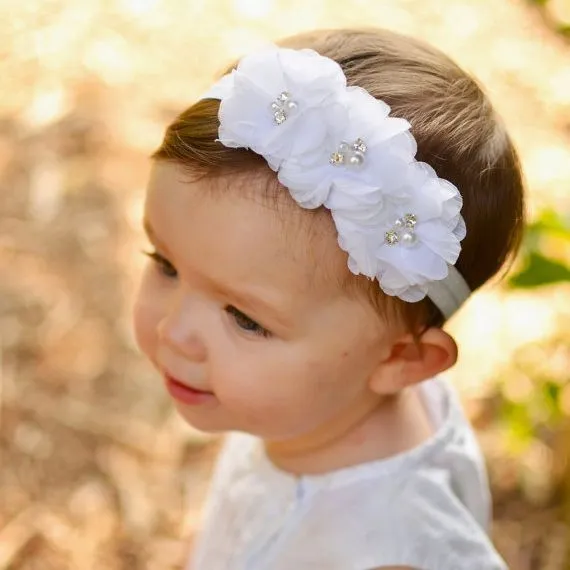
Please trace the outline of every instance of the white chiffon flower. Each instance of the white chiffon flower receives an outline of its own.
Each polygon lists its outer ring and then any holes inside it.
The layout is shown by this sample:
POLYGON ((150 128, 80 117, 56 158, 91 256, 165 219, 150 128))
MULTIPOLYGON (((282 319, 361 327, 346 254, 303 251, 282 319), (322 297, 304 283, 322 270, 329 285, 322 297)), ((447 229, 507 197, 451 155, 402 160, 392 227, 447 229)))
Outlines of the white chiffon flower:
POLYGON ((386 179, 392 175, 397 174, 397 170, 389 165, 391 158, 412 161, 416 151, 415 140, 407 133, 411 125, 405 120, 388 116, 390 109, 385 103, 374 98, 361 88, 351 87, 346 90, 342 103, 347 110, 347 118, 330 128, 321 146, 310 152, 293 155, 281 165, 278 176, 281 183, 288 188, 297 202, 305 208, 316 208, 326 202, 334 182, 343 180, 350 183, 367 183, 371 185, 382 184, 394 186, 386 179), (366 148, 360 165, 335 165, 331 163, 332 156, 340 150, 342 144, 353 144, 360 140, 366 148))
MULTIPOLYGON (((321 56, 313 50, 296 50, 271 48, 251 55, 241 60, 233 73, 220 81, 232 82, 231 90, 225 87, 229 94, 221 100, 219 115, 220 122, 219 141, 227 147, 248 148, 264 157, 273 169, 277 171, 283 160, 291 157, 310 153, 321 147, 332 129, 342 128, 347 119, 346 108, 339 102, 346 89, 346 79, 339 65, 331 59, 321 56)), ((215 96, 215 85, 210 96, 215 96)))
POLYGON ((401 180, 392 188, 377 190, 363 184, 357 188, 345 183, 335 183, 328 201, 339 236, 339 246, 349 254, 349 268, 354 273, 377 278, 384 292, 412 302, 419 301, 426 296, 428 283, 446 278, 448 267, 456 262, 460 252, 460 241, 465 237, 465 226, 460 214, 462 200, 457 188, 447 181, 439 179, 431 167, 423 163, 414 162, 403 167, 396 162, 394 166, 402 175, 401 180), (388 243, 386 236, 391 231, 396 232, 398 241, 394 243, 388 243), (406 228, 404 220, 407 215, 411 215, 412 228, 406 228))
MULTIPOLYGON (((449 265, 455 265, 461 250, 460 242, 465 236, 465 224, 460 215, 462 200, 458 190, 450 183, 437 177, 431 168, 420 163, 410 166, 412 173, 411 179, 415 185, 413 194, 405 206, 407 211, 413 212, 417 220, 413 231, 415 242, 409 246, 401 242, 391 246, 384 240, 380 243, 376 254, 379 261, 379 269, 377 277, 384 292, 412 302, 423 299, 427 293, 427 287, 430 282, 442 280, 447 277, 449 265)), ((393 209, 394 213, 393 220, 401 219, 405 214, 401 207, 393 209)))

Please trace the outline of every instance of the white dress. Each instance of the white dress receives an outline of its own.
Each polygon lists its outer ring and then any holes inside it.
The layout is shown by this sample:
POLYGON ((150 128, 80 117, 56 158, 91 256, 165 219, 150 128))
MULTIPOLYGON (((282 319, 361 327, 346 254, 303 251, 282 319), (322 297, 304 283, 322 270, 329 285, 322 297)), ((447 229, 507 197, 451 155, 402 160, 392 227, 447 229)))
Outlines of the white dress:
POLYGON ((506 565, 494 549, 486 531, 490 518, 490 497, 484 464, 472 430, 465 417, 455 393, 445 380, 434 379, 421 384, 421 393, 437 427, 436 434, 415 449, 392 457, 338 470, 325 475, 296 477, 279 470, 267 458, 260 440, 252 435, 237 433, 229 436, 218 461, 206 506, 203 529, 198 538, 188 570, 365 570, 385 566, 407 566, 421 570, 506 570, 506 565))

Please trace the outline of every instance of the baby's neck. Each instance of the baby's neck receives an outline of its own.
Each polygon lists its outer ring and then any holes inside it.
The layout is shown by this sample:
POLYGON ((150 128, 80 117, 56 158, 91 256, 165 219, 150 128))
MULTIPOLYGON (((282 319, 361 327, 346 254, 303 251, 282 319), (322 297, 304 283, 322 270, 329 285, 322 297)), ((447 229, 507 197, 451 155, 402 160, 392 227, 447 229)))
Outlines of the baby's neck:
POLYGON ((434 430, 425 407, 416 388, 410 388, 388 399, 381 400, 352 411, 350 415, 320 429, 313 434, 285 442, 266 441, 265 446, 268 457, 276 467, 294 474, 320 474, 371 461, 388 458, 418 446, 432 435, 434 430))

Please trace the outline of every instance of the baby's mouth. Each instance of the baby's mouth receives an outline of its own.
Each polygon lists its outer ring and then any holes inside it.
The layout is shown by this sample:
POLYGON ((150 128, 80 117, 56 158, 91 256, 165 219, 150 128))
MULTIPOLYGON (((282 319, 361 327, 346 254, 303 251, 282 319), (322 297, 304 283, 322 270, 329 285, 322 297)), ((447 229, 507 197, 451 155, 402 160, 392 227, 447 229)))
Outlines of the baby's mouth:
POLYGON ((192 387, 165 373, 164 377, 168 391, 172 397, 186 404, 195 405, 212 401, 216 398, 212 391, 203 390, 192 387))

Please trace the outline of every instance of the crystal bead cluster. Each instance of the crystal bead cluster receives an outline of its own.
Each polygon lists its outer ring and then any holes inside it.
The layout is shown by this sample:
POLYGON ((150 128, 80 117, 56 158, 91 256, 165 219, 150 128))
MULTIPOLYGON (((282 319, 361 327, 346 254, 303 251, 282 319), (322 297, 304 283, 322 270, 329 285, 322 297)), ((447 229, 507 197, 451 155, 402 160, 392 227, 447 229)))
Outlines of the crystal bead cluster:
POLYGON ((364 163, 365 155, 368 147, 362 139, 358 138, 354 143, 350 144, 346 142, 341 142, 337 150, 330 155, 330 163, 334 166, 345 166, 355 168, 361 167, 364 163))
POLYGON ((271 107, 275 124, 280 125, 286 121, 290 113, 294 111, 298 108, 298 103, 292 99, 290 93, 284 91, 271 103, 271 107))
POLYGON ((417 218, 414 214, 408 213, 401 218, 397 219, 390 230, 385 233, 385 243, 390 246, 396 245, 399 243, 409 247, 414 245, 417 241, 417 237, 414 230, 417 223, 417 218))

